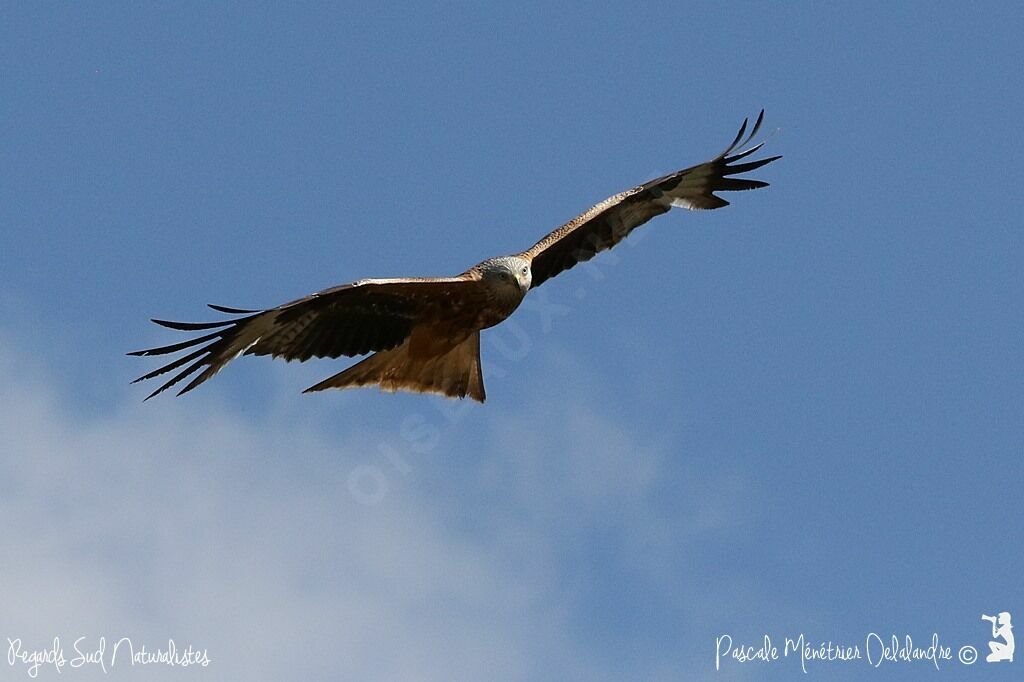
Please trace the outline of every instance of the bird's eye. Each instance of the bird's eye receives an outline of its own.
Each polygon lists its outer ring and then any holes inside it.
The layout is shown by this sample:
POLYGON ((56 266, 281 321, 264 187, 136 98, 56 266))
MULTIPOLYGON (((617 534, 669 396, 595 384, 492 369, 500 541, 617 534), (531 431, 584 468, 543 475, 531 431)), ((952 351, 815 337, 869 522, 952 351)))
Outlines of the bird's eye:
POLYGON ((527 268, 528 267, 524 266, 521 271, 523 275, 526 275, 527 273, 527 268))

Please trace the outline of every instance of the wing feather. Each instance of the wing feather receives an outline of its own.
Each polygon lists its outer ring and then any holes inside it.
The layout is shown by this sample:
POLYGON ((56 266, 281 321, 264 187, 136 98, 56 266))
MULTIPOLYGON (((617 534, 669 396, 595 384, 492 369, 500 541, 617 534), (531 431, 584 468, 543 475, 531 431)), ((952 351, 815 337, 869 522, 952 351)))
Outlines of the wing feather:
POLYGON ((764 115, 763 109, 747 134, 749 120, 745 119, 733 141, 722 153, 709 161, 659 178, 606 199, 552 232, 519 256, 532 261, 532 288, 617 244, 627 237, 632 230, 674 207, 692 209, 714 209, 728 205, 728 201, 714 194, 719 191, 742 191, 768 186, 764 181, 730 177, 758 169, 782 157, 775 156, 739 164, 734 163, 760 150, 764 142, 746 148, 761 129, 764 115))
POLYGON ((472 309, 474 302, 482 305, 482 290, 475 275, 467 274, 450 278, 367 279, 326 290, 271 309, 251 311, 221 306, 209 306, 220 312, 245 315, 236 319, 207 323, 188 323, 154 320, 159 325, 182 331, 217 330, 183 342, 128 353, 137 357, 169 354, 209 342, 205 346, 137 378, 136 382, 153 378, 191 363, 148 396, 147 400, 195 373, 199 372, 178 394, 186 393, 210 378, 229 362, 241 354, 264 355, 302 361, 315 357, 353 356, 397 347, 406 339, 415 325, 443 317, 454 301, 472 309))

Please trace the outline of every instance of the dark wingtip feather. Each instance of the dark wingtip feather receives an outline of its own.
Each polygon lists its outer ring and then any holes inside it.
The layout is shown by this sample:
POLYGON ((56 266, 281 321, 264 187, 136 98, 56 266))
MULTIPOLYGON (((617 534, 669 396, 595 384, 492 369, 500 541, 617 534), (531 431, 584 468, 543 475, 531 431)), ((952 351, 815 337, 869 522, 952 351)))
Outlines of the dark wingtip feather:
POLYGON ((756 136, 759 131, 761 126, 763 122, 765 112, 764 108, 762 108, 751 131, 749 136, 747 140, 748 142, 756 136))
POLYGON ((722 156, 726 155, 730 151, 734 149, 738 144, 743 137, 747 127, 749 119, 745 118, 739 130, 731 144, 730 144, 722 154, 722 156))
POLYGON ((207 369, 197 376, 187 385, 177 393, 178 397, 192 390, 213 376, 220 367, 211 364, 207 369))
MULTIPOLYGON (((745 118, 737 134, 731 143, 717 158, 726 158, 734 149, 739 149, 750 143, 759 132, 764 120, 765 110, 762 108, 748 134, 749 118, 745 118)), ((746 155, 753 152, 753 150, 745 150, 741 155, 732 159, 741 158, 746 155)))
POLYGON ((742 164, 732 165, 727 165, 726 168, 727 172, 723 175, 736 175, 752 171, 762 167, 782 157, 780 155, 758 160, 742 164))
POLYGON ((179 322, 156 319, 152 319, 151 321, 161 326, 180 331, 193 331, 218 328, 232 325, 236 321, 224 321, 205 323, 193 323, 179 322))
POLYGON ((153 397, 176 384, 199 369, 206 362, 206 357, 201 357, 182 371, 174 376, 144 399, 144 401, 153 397))
POLYGON ((749 179, 745 179, 723 178, 716 183, 713 191, 740 191, 766 187, 770 184, 764 181, 749 179))
POLYGON ((224 331, 217 331, 207 335, 170 345, 137 351, 129 352, 128 355, 133 356, 152 356, 168 354, 176 352, 205 342, 223 336, 224 331))
POLYGON ((131 382, 133 384, 159 376, 197 358, 205 353, 209 352, 214 344, 210 344, 195 351, 139 377, 131 382))
POLYGON ((257 310, 234 308, 215 304, 207 304, 208 307, 216 311, 231 314, 249 314, 261 312, 257 310))
POLYGON ((733 155, 729 155, 722 158, 723 161, 727 164, 731 164, 755 153, 763 147, 765 143, 761 141, 761 143, 737 153, 733 155))

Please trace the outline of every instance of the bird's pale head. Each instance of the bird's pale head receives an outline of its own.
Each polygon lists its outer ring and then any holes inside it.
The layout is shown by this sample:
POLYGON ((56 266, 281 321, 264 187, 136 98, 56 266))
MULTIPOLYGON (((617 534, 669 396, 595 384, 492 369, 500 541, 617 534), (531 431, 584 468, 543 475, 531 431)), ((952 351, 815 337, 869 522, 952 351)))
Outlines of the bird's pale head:
POLYGON ((524 296, 529 289, 532 281, 532 275, 529 261, 519 256, 505 256, 487 260, 477 266, 483 277, 490 281, 516 285, 524 296))

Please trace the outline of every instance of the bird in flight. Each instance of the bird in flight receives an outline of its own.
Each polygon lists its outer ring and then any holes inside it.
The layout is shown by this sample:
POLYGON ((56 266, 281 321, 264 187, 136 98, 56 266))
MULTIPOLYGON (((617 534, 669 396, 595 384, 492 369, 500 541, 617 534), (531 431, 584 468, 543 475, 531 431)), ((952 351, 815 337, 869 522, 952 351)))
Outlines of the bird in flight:
POLYGON ((635 228, 674 207, 690 209, 717 209, 730 203, 713 193, 767 187, 766 181, 732 177, 758 169, 781 156, 739 162, 758 151, 765 142, 749 146, 760 129, 764 114, 762 109, 748 135, 746 118, 729 148, 711 160, 659 178, 610 197, 555 230, 522 253, 488 259, 453 277, 425 278, 364 279, 338 286, 266 310, 246 310, 210 304, 210 308, 233 317, 216 322, 188 323, 153 319, 156 324, 175 330, 203 333, 184 342, 128 353, 137 356, 157 356, 189 350, 185 355, 134 380, 145 381, 182 368, 146 398, 151 398, 199 371, 178 393, 186 393, 212 377, 231 360, 244 354, 304 361, 313 358, 372 355, 309 388, 305 392, 378 385, 384 391, 427 392, 484 402, 485 394, 480 355, 480 332, 509 318, 532 288, 619 243, 635 228))

